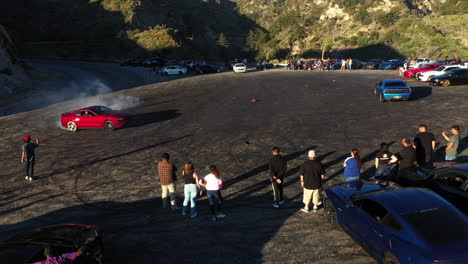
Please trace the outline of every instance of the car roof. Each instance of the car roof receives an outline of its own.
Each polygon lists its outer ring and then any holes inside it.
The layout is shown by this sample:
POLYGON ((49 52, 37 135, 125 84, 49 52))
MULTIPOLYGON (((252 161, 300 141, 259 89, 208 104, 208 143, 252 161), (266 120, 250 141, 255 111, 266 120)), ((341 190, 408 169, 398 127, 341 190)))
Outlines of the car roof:
POLYGON ((380 203, 389 210, 393 211, 393 213, 401 215, 413 212, 421 211, 440 207, 448 204, 449 203, 436 194, 431 191, 425 189, 419 188, 398 188, 393 190, 385 192, 381 192, 371 193, 365 196, 373 199, 380 203))
POLYGON ((354 181, 344 182, 336 185, 332 188, 334 192, 341 195, 344 199, 356 198, 363 195, 376 192, 390 190, 395 188, 399 188, 399 186, 395 184, 390 184, 386 182, 380 181, 370 181, 358 180, 354 181))
POLYGON ((398 79, 388 79, 381 81, 387 83, 394 82, 401 82, 406 83, 402 80, 398 79))
MULTIPOLYGON (((91 106, 82 108, 79 110, 77 111, 87 110, 91 110, 96 112, 97 110, 98 112, 100 107, 106 107, 104 106, 100 106, 94 105, 96 106, 91 106)), ((107 106, 106 108, 108 108, 107 106)))

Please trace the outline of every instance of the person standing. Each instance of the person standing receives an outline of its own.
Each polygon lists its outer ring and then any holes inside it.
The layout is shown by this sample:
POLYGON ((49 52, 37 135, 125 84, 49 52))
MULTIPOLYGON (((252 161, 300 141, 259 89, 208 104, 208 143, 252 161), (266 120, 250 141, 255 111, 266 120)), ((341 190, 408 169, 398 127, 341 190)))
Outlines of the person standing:
POLYGON ((169 161, 170 157, 168 153, 164 153, 161 155, 161 159, 158 163, 158 172, 160 180, 162 192, 162 196, 163 208, 167 208, 168 204, 167 199, 170 198, 170 202, 172 210, 176 210, 180 208, 176 205, 176 201, 175 184, 174 185, 175 178, 175 174, 177 169, 173 163, 169 161))
POLYGON ((409 179, 412 177, 416 170, 417 159, 416 152, 409 138, 403 138, 401 142, 403 147, 401 151, 397 154, 392 155, 390 163, 399 163, 398 172, 398 179, 403 180, 409 179))
POLYGON ((182 210, 182 215, 186 217, 188 207, 188 203, 190 202, 191 212, 191 217, 193 218, 197 216, 197 212, 196 208, 197 196, 199 187, 199 179, 198 175, 194 170, 194 166, 192 162, 188 161, 184 166, 184 168, 182 172, 182 176, 184 180, 184 198, 182 210))
POLYGON ((21 163, 25 164, 26 172, 26 174, 25 179, 31 181, 33 180, 34 176, 35 154, 35 150, 39 145, 39 140, 37 137, 32 143, 31 141, 31 137, 29 136, 24 136, 23 139, 24 143, 22 146, 22 150, 21 163))
POLYGON ((343 72, 346 68, 347 60, 346 59, 342 59, 341 62, 341 69, 343 72))
POLYGON ((273 194, 274 198, 274 202, 273 207, 278 208, 284 203, 283 198, 283 180, 286 173, 287 167, 287 163, 285 159, 280 155, 280 148, 276 147, 272 147, 272 153, 273 157, 270 159, 269 164, 270 180, 272 184, 273 194))
POLYGON ((313 211, 316 212, 321 204, 320 195, 320 190, 322 183, 322 181, 325 177, 325 171, 324 167, 320 161, 316 160, 316 153, 314 150, 310 150, 308 153, 309 160, 305 161, 300 168, 300 176, 301 186, 303 189, 303 199, 304 207, 300 210, 308 213, 312 201, 313 211))
POLYGON ((459 144, 460 140, 460 136, 459 134, 460 130, 460 126, 452 126, 451 129, 452 136, 449 137, 446 133, 446 131, 442 132, 442 135, 444 138, 448 143, 447 147, 446 148, 446 153, 445 160, 448 161, 455 161, 457 157, 457 151, 459 144))
POLYGON ((419 131, 416 135, 413 141, 416 147, 417 163, 422 167, 432 167, 432 163, 431 165, 433 151, 434 151, 436 146, 436 142, 435 138, 433 134, 427 131, 427 126, 422 123, 419 127, 419 131))
POLYGON ((380 143, 380 148, 376 155, 375 160, 376 173, 375 173, 374 177, 377 178, 386 178, 390 176, 390 171, 391 171, 389 163, 392 153, 388 150, 389 146, 389 144, 385 143, 380 143))
POLYGON ((225 214, 221 213, 221 209, 222 201, 220 195, 220 190, 223 186, 223 183, 220 174, 219 170, 213 164, 209 168, 210 173, 200 180, 200 185, 204 187, 207 191, 207 195, 210 206, 210 210, 212 214, 212 219, 215 220, 218 218, 224 218, 225 214))
POLYGON ((360 177, 361 161, 358 149, 352 149, 351 154, 351 156, 346 159, 343 164, 344 170, 344 181, 350 181, 359 180, 360 177))
POLYGON ((352 62, 353 64, 352 58, 349 58, 348 61, 348 70, 351 71, 352 69, 352 62))

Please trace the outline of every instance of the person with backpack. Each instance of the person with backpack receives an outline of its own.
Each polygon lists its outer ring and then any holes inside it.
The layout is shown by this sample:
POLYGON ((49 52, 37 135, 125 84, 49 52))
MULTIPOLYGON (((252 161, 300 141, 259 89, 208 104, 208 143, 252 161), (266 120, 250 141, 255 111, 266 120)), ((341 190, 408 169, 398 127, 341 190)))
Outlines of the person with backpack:
POLYGON ((208 199, 210 206, 210 210, 212 215, 212 219, 215 220, 225 217, 225 214, 221 213, 222 200, 220 196, 220 189, 224 186, 219 171, 214 164, 209 167, 209 174, 204 177, 199 181, 200 185, 206 189, 208 199))
POLYGON ((188 206, 189 201, 190 202, 191 214, 192 219, 197 216, 197 212, 196 208, 197 196, 199 187, 199 178, 197 173, 195 172, 193 163, 189 161, 185 165, 182 172, 182 176, 184 180, 184 198, 182 210, 182 215, 186 217, 188 206))
POLYGON ((22 150, 21 163, 25 164, 26 174, 25 179, 31 181, 33 180, 34 176, 35 154, 35 150, 39 145, 39 140, 37 137, 32 143, 31 141, 31 137, 29 136, 24 136, 23 139, 24 143, 22 146, 22 150))

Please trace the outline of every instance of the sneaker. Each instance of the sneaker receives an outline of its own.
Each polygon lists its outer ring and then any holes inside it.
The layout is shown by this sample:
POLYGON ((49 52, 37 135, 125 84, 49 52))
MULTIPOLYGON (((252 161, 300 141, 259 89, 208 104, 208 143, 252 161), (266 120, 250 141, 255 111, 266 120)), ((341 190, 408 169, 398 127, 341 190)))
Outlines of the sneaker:
POLYGON ((281 205, 285 204, 285 201, 283 200, 282 199, 279 203, 279 205, 281 205))
POLYGON ((195 215, 191 215, 191 218, 195 218, 199 215, 197 214, 193 214, 195 215))
POLYGON ((173 209, 171 210, 178 210, 181 208, 179 206, 175 205, 174 204, 171 208, 173 209))
POLYGON ((216 216, 216 218, 224 218, 226 215, 222 213, 218 213, 216 216))
POLYGON ((275 204, 277 203, 273 204, 273 207, 276 208, 280 208, 279 204, 275 204))
POLYGON ((33 178, 31 177, 29 177, 29 181, 33 181, 33 178))
POLYGON ((188 215, 184 212, 182 212, 182 216, 185 216, 188 215))
POLYGON ((25 176, 25 180, 29 180, 29 176, 25 176))
POLYGON ((216 221, 218 219, 214 216, 211 217, 213 221, 216 221))
POLYGON ((314 212, 317 212, 318 208, 317 206, 314 206, 313 209, 314 212))
POLYGON ((307 213, 309 213, 309 209, 307 208, 302 208, 301 211, 307 213))

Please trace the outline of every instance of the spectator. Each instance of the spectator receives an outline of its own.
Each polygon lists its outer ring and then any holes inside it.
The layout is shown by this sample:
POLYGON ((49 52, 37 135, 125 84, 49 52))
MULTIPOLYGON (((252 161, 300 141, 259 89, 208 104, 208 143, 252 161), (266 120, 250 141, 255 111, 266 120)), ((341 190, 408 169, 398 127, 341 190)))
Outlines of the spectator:
POLYGON ((417 162, 419 166, 431 168, 432 166, 432 155, 434 150, 436 146, 436 142, 435 138, 433 134, 427 131, 427 126, 422 123, 419 127, 419 131, 416 135, 413 141, 416 148, 417 162))
POLYGON ((460 140, 460 136, 459 134, 460 130, 460 126, 452 126, 451 129, 452 136, 449 137, 445 132, 445 131, 441 133, 444 138, 448 143, 447 147, 446 148, 446 153, 445 160, 448 161, 455 161, 457 156, 457 149, 459 145, 460 140))
POLYGON ((309 160, 305 161, 301 167, 299 172, 300 176, 301 185, 303 189, 303 199, 304 207, 300 210, 308 213, 310 210, 311 201, 313 206, 313 211, 316 212, 321 204, 320 195, 320 190, 322 183, 322 179, 326 178, 325 177, 325 171, 324 167, 320 161, 316 160, 316 154, 314 150, 310 150, 308 153, 309 160))
POLYGON ((209 168, 210 173, 200 180, 200 185, 206 189, 212 215, 212 219, 215 220, 219 218, 224 218, 225 214, 221 213, 221 209, 222 201, 220 196, 219 196, 221 187, 222 189, 223 183, 220 174, 219 170, 213 164, 209 168))
POLYGON ((182 214, 184 217, 187 213, 188 204, 190 201, 191 211, 191 217, 193 218, 197 216, 196 204, 199 185, 199 179, 198 174, 194 171, 194 167, 192 162, 188 161, 185 165, 182 174, 185 183, 184 186, 184 198, 182 210, 182 214))
POLYGON ((25 179, 31 181, 32 181, 34 176, 35 154, 35 150, 39 145, 39 139, 36 138, 34 143, 30 141, 32 140, 30 136, 26 136, 24 137, 23 138, 24 143, 22 146, 22 150, 21 163, 25 163, 26 173, 25 179))
POLYGON ((456 64, 460 64, 461 66, 462 62, 462 59, 459 55, 457 58, 456 64))
POLYGON ((351 153, 351 157, 349 157, 345 160, 343 164, 344 168, 344 180, 347 181, 351 181, 358 180, 360 177, 361 161, 358 149, 352 149, 351 153))
POLYGON ((449 61, 448 56, 445 56, 445 59, 443 64, 446 65, 450 64, 449 63, 449 61))
POLYGON ((169 162, 170 157, 168 153, 164 153, 161 155, 161 159, 158 163, 158 172, 160 180, 162 191, 162 195, 163 209, 168 207, 167 199, 169 194, 171 209, 176 210, 180 208, 176 205, 176 199, 175 186, 174 181, 176 180, 175 175, 177 169, 173 163, 169 162))
POLYGON ((351 71, 352 69, 352 62, 353 64, 352 58, 349 58, 348 61, 348 70, 351 71))
POLYGON ((342 71, 346 69, 347 60, 346 59, 342 59, 341 62, 341 69, 342 71))
POLYGON ((283 198, 283 180, 286 173, 287 168, 287 164, 285 159, 280 155, 280 150, 278 147, 274 147, 272 150, 273 157, 270 159, 269 164, 270 180, 272 184, 273 194, 274 198, 274 202, 273 207, 278 208, 284 203, 283 198))
POLYGON ((408 138, 403 138, 402 141, 403 148, 398 154, 392 155, 390 163, 398 163, 399 166, 398 171, 398 177, 401 181, 411 177, 415 173, 416 163, 416 152, 414 148, 411 143, 411 140, 408 138))
POLYGON ((385 143, 381 143, 380 146, 380 150, 377 152, 375 160, 375 165, 376 169, 375 178, 388 178, 390 175, 390 171, 391 171, 389 163, 392 153, 388 150, 389 146, 389 144, 385 143))
POLYGON ((457 62, 457 61, 456 57, 453 57, 450 62, 450 64, 456 64, 457 62))
POLYGON ((34 264, 72 264, 76 258, 81 256, 84 255, 87 250, 86 246, 81 247, 78 251, 69 253, 65 253, 61 255, 57 256, 56 256, 54 251, 52 247, 51 246, 47 246, 44 250, 44 255, 46 258, 46 260, 41 261, 33 263, 34 264))

